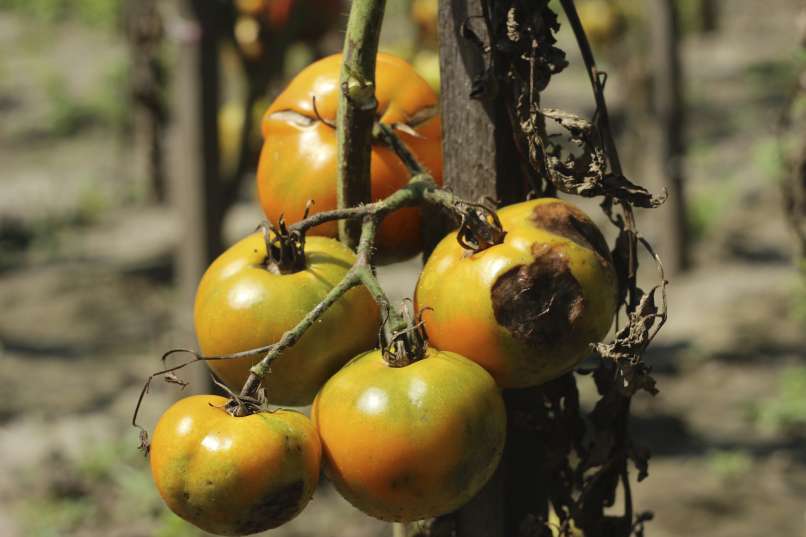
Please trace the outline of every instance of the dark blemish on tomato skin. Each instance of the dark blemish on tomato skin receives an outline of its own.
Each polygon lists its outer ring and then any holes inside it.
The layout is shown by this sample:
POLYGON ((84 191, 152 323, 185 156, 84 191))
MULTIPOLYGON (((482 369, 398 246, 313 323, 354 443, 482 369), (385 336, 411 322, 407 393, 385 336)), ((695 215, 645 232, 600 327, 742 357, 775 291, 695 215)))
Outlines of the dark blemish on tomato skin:
POLYGON ((301 479, 266 495, 257 501, 249 511, 237 525, 238 534, 250 534, 274 528, 290 520, 299 511, 299 505, 304 493, 304 483, 301 479))
POLYGON ((612 265, 612 256, 606 241, 596 225, 580 210, 561 201, 556 201, 535 206, 529 218, 535 226, 564 237, 583 247, 593 251, 604 265, 612 265))
POLYGON ((581 286, 571 272, 568 259, 561 245, 533 244, 534 261, 527 265, 519 265, 502 274, 491 288, 491 295, 494 315, 498 323, 507 329, 515 338, 531 345, 542 345, 564 341, 570 334, 571 328, 584 312, 585 302, 581 286))

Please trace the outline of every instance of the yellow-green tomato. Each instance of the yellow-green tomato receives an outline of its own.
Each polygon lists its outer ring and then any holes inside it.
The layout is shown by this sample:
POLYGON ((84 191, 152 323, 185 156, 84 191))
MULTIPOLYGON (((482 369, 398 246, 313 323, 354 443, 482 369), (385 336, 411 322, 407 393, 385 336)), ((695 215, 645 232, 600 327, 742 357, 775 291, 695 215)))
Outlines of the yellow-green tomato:
MULTIPOLYGON (((343 278, 355 260, 354 252, 336 240, 324 237, 307 237, 305 243, 305 269, 284 275, 266 264, 267 252, 263 235, 256 232, 235 244, 214 261, 203 276, 197 291, 194 310, 194 323, 201 352, 206 355, 226 355, 261 347, 277 342, 285 332, 295 327, 343 278)), ((365 287, 356 287, 345 294, 310 327, 296 344, 286 350, 272 363, 270 372, 263 380, 269 402, 282 405, 309 405, 319 389, 329 377, 353 356, 376 345, 380 310, 365 287)), ((264 356, 258 355, 232 360, 211 360, 206 363, 234 391, 239 391, 249 374, 249 368, 264 356)))
POLYGON ((489 479, 499 462, 506 436, 506 417, 502 398, 491 376, 475 363, 454 353, 428 349, 426 357, 403 367, 389 367, 378 349, 358 356, 329 380, 314 401, 312 418, 322 440, 325 472, 345 498, 365 513, 387 521, 413 521, 447 513, 466 503, 489 479))
POLYGON ((211 395, 197 395, 180 400, 165 412, 155 428, 150 449, 150 462, 154 481, 163 500, 174 513, 205 531, 221 535, 246 535, 276 527, 295 517, 309 503, 318 482, 321 456, 321 445, 316 431, 309 419, 297 412, 284 410, 258 412, 242 417, 235 417, 224 410, 227 398, 211 395))
POLYGON ((415 293, 415 303, 422 314, 429 339, 436 347, 462 354, 482 365, 504 389, 540 385, 572 369, 590 352, 590 344, 601 340, 608 332, 617 307, 617 280, 609 250, 600 232, 589 218, 575 206, 556 198, 543 198, 505 207, 498 212, 505 234, 504 242, 475 253, 464 249, 456 240, 456 233, 451 233, 438 244, 421 273, 415 293))

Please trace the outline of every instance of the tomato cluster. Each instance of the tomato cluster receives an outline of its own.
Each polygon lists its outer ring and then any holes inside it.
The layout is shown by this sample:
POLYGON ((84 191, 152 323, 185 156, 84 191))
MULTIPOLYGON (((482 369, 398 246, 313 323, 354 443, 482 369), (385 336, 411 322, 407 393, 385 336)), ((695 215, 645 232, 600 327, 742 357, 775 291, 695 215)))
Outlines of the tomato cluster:
MULTIPOLYGON (((315 63, 298 76, 267 110, 262 127, 265 140, 258 172, 259 200, 271 224, 235 244, 212 263, 199 284, 193 314, 200 347, 214 373, 233 391, 232 397, 196 396, 177 401, 159 420, 150 449, 154 481, 168 506, 180 516, 207 531, 224 535, 248 534, 278 526, 296 516, 310 500, 322 470, 346 499, 368 514, 384 520, 410 521, 442 515, 461 506, 477 493, 497 467, 506 441, 506 415, 500 388, 537 386, 572 369, 609 329, 616 307, 616 279, 610 253, 600 231, 582 211, 560 199, 541 199, 508 206, 496 214, 480 212, 484 223, 496 231, 497 240, 468 242, 465 232, 446 235, 424 266, 415 291, 415 307, 422 324, 387 332, 378 346, 381 312, 369 290, 361 285, 341 294, 295 343, 281 353, 262 382, 267 402, 282 405, 312 405, 312 419, 291 410, 269 410, 252 390, 236 397, 255 363, 329 296, 355 266, 356 254, 336 240, 332 222, 304 231, 285 222, 307 218, 310 198, 318 211, 335 208, 335 133, 330 123, 336 116, 340 56, 315 63)), ((434 94, 403 60, 382 53, 377 59, 378 122, 408 124, 399 137, 438 179, 441 172, 440 126, 434 94)), ((412 209, 388 215, 379 228, 378 245, 386 259, 400 259, 419 251, 419 215, 412 209)), ((372 148, 371 176, 374 199, 381 199, 403 186, 410 176, 395 154, 381 145, 372 148)))

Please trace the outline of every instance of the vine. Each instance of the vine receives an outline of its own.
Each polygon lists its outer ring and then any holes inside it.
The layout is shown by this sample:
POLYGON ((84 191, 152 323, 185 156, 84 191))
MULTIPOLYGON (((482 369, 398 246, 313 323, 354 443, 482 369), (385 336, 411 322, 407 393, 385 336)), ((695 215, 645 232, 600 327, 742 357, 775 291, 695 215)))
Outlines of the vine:
MULTIPOLYGON (((592 376, 601 398, 583 420, 573 374, 568 374, 540 387, 538 404, 543 411, 511 416, 520 426, 538 430, 546 440, 545 471, 552 481, 547 484, 548 497, 559 520, 558 535, 571 536, 576 526, 589 535, 640 536, 651 513, 634 513, 630 488, 629 461, 637 468, 639 481, 647 475, 649 453, 633 442, 629 432, 630 399, 639 391, 657 392, 650 368, 641 357, 667 319, 665 280, 660 260, 636 228, 633 207, 653 208, 663 202, 664 196, 655 196, 624 177, 610 124, 604 94, 606 75, 598 69, 572 0, 560 0, 575 35, 590 79, 596 107, 592 122, 562 111, 540 107, 539 94, 566 65, 564 52, 555 46, 559 21, 546 0, 529 3, 517 1, 505 2, 482 1, 489 42, 485 44, 466 24, 462 35, 484 51, 488 66, 473 80, 472 97, 503 99, 515 134, 515 145, 527 164, 527 178, 534 196, 552 195, 557 191, 587 197, 602 196, 601 208, 619 231, 613 251, 625 324, 616 330, 614 341, 592 346, 601 359, 597 368, 578 372, 592 376), (659 283, 645 293, 637 284, 639 246, 644 247, 658 265, 659 283), (546 134, 545 119, 552 120, 567 132, 567 139, 578 148, 579 154, 566 154, 561 144, 546 134), (625 512, 622 516, 605 515, 605 508, 614 504, 621 486, 625 512)), ((390 127, 378 123, 375 115, 374 70, 385 0, 354 0, 346 33, 337 124, 339 147, 339 208, 307 216, 284 231, 301 238, 308 229, 325 222, 339 221, 342 239, 355 247, 357 259, 342 280, 299 323, 271 345, 226 356, 202 356, 190 350, 193 360, 158 373, 179 384, 175 370, 197 361, 263 356, 252 368, 238 398, 245 401, 259 401, 261 381, 269 372, 272 362, 296 342, 346 291, 363 284, 371 293, 387 320, 381 340, 395 346, 411 321, 394 308, 377 280, 372 259, 376 232, 381 221, 390 213, 409 206, 433 206, 447 212, 459 226, 463 246, 480 249, 500 241, 503 233, 493 211, 441 189, 390 127), (369 144, 384 144, 394 151, 412 175, 407 185, 384 199, 369 204, 369 144)), ((534 518, 520 528, 520 535, 547 535, 549 520, 534 518)), ((444 531, 445 523, 432 526, 431 535, 444 531)), ((145 384, 137 409, 149 386, 145 384)))

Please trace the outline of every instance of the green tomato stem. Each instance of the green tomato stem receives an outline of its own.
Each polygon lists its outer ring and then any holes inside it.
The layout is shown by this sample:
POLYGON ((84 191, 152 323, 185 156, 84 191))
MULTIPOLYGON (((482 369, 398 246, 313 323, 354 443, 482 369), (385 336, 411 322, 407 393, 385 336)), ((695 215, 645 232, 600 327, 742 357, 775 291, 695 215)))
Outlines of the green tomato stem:
MULTIPOLYGON (((348 21, 343 49, 339 100, 336 119, 337 131, 338 164, 337 191, 338 207, 342 209, 358 206, 369 202, 371 198, 370 168, 372 132, 377 106, 375 95, 375 69, 380 33, 385 7, 385 0, 353 0, 348 21)), ((339 221, 339 234, 341 241, 354 248, 359 241, 360 226, 358 222, 349 219, 339 221)))

